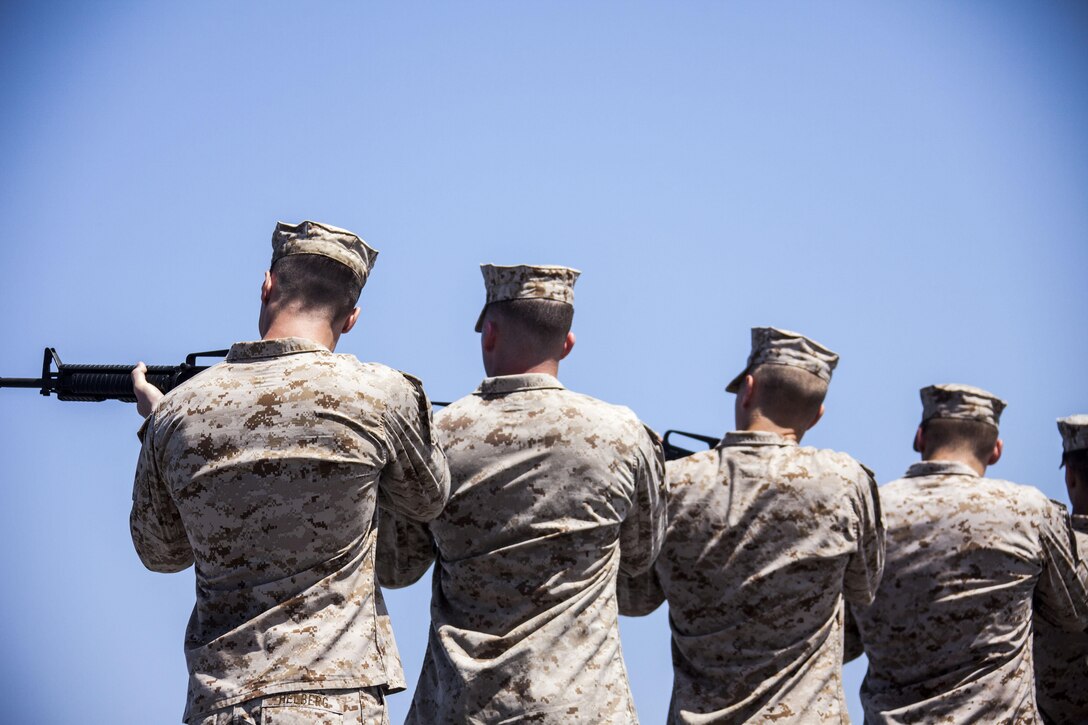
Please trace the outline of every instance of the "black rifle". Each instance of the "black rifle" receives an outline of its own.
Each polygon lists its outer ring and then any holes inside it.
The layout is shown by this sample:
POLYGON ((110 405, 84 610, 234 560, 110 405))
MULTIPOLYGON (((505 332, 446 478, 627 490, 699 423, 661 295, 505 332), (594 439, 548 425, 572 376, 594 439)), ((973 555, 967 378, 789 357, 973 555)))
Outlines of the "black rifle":
MULTIPOLYGON (((135 365, 106 365, 68 364, 62 363, 54 348, 45 348, 43 359, 42 374, 40 378, 0 378, 0 388, 38 388, 44 397, 54 393, 59 400, 96 402, 107 400, 117 400, 125 402, 136 402, 131 376, 131 372, 135 365)), ((225 357, 227 350, 214 351, 191 353, 186 358, 184 363, 173 366, 147 366, 147 381, 165 393, 209 367, 195 364, 198 357, 225 357)))
MULTIPOLYGON (((692 455, 694 451, 678 446, 670 442, 670 436, 675 435, 681 436, 705 443, 709 449, 714 447, 718 444, 720 439, 709 436, 676 430, 669 429, 665 433, 663 439, 663 447, 666 460, 674 460, 692 455)), ((436 407, 447 407, 450 403, 448 402, 436 401, 432 401, 432 405, 436 407)))

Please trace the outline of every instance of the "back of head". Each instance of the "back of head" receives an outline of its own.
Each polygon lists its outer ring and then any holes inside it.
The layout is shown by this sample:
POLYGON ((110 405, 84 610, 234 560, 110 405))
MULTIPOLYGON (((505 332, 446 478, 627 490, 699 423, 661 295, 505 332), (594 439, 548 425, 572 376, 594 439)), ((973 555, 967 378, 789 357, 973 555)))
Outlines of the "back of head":
POLYGON ((528 353, 545 356, 561 356, 566 338, 571 329, 574 312, 573 305, 549 299, 513 299, 488 304, 483 318, 494 320, 502 330, 505 344, 518 348, 528 353))
POLYGON ((809 428, 818 415, 828 391, 829 383, 816 375, 798 367, 776 364, 765 364, 757 366, 751 373, 756 383, 753 407, 761 415, 779 426, 803 431, 809 428))
POLYGON ((923 458, 928 460, 939 452, 945 454, 965 454, 977 461, 979 465, 985 467, 989 462, 999 435, 998 428, 986 422, 978 420, 950 418, 933 418, 922 424, 924 439, 923 458))
POLYGON ((318 314, 337 320, 351 313, 360 297, 362 284, 356 274, 346 265, 327 257, 314 254, 299 254, 281 258, 274 263, 271 270, 277 281, 277 292, 272 304, 307 314, 318 314))

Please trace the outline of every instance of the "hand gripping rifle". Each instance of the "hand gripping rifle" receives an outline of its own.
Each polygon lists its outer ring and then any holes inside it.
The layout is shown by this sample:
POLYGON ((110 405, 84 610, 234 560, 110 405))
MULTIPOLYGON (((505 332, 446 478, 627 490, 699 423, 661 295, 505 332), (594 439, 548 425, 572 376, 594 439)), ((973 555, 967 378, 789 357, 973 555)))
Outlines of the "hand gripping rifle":
MULTIPOLYGON (((136 402, 131 376, 131 372, 135 365, 110 365, 66 364, 61 361, 54 348, 45 348, 41 378, 0 378, 0 388, 38 388, 44 397, 54 393, 59 400, 96 402, 106 400, 136 402)), ((214 351, 190 353, 182 364, 173 366, 147 366, 147 381, 165 393, 209 367, 196 365, 197 358, 224 357, 228 350, 214 351)))
MULTIPOLYGON (((665 432, 663 439, 663 447, 666 460, 674 460, 692 455, 694 451, 678 446, 670 442, 670 436, 675 435, 681 436, 705 443, 709 449, 715 447, 719 442, 718 438, 693 433, 670 429, 665 432)), ((444 407, 449 406, 450 402, 432 401, 433 407, 444 407)))

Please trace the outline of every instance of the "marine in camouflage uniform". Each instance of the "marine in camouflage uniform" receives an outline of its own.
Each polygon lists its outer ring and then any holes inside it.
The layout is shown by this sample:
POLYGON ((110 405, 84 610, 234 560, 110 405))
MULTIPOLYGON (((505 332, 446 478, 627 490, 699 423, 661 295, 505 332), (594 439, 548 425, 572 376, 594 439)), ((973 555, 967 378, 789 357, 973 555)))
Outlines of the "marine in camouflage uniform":
MULTIPOLYGON (((448 469, 430 421, 430 405, 418 380, 390 368, 332 352, 340 333, 348 331, 359 313, 354 303, 377 253, 352 233, 308 221, 296 226, 278 224, 273 237, 272 267, 262 288, 261 341, 235 343, 226 359, 164 396, 144 424, 131 513, 131 534, 137 552, 148 569, 169 573, 196 566, 196 604, 186 632, 185 651, 190 676, 185 721, 189 723, 306 722, 385 723, 384 693, 405 687, 384 601, 375 581, 376 524, 379 507, 413 519, 430 519, 440 511, 448 494, 448 469), (324 320, 318 339, 281 334, 312 329, 314 319, 324 320), (314 289, 329 286, 340 303, 329 308, 314 289)), ((137 390, 148 393, 141 374, 136 372, 137 390)))
MULTIPOLYGON (((1034 620, 1035 631, 1034 650, 1038 707, 1046 723, 1088 723, 1088 630, 1072 633, 1063 631, 1037 615, 1034 620)), ((1088 415, 1078 415, 1058 420, 1058 426, 1063 442, 1063 464, 1066 470, 1066 482, 1073 509, 1072 524, 1082 568, 1088 566, 1085 560, 1088 555, 1088 415)))
POLYGON ((857 628, 848 627, 847 658, 866 652, 869 666, 860 694, 868 723, 988 722, 1037 723, 1038 719, 1031 645, 1033 613, 1068 631, 1083 628, 1088 619, 1084 571, 1079 572, 1066 510, 1035 488, 983 477, 987 466, 996 463, 1003 451, 997 428, 1005 402, 981 389, 959 385, 937 385, 922 389, 923 417, 914 442, 924 460, 909 467, 905 477, 880 488, 887 525, 887 563, 881 588, 871 606, 851 606, 857 628))
POLYGON ((450 405, 435 418, 451 466, 451 499, 442 514, 426 526, 397 515, 382 516, 378 578, 386 586, 404 586, 418 579, 434 560, 431 630, 424 662, 407 723, 425 725, 440 723, 637 723, 620 646, 615 586, 619 571, 635 574, 648 569, 658 552, 664 531, 663 454, 658 438, 629 410, 567 390, 556 377, 558 363, 574 343, 569 331, 576 271, 564 267, 483 267, 488 302, 478 322, 488 376, 474 393, 450 405), (531 329, 540 309, 544 318, 564 317, 543 339, 531 329))
POLYGON ((841 677, 843 600, 868 604, 877 589, 883 567, 884 539, 877 489, 869 470, 844 453, 799 446, 800 439, 824 412, 822 402, 839 356, 802 335, 773 328, 754 328, 748 366, 726 389, 737 394, 736 431, 728 433, 716 448, 668 463, 668 525, 665 544, 652 572, 633 578, 620 577, 620 613, 644 616, 668 600, 674 674, 669 723, 754 722, 779 723, 848 722, 841 677))

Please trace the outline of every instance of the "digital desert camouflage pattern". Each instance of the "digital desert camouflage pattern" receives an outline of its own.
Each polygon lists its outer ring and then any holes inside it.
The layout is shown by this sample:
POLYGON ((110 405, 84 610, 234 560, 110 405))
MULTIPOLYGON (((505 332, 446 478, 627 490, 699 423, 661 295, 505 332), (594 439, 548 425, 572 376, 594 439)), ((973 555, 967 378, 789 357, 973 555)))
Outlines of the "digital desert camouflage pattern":
POLYGON ((380 687, 355 690, 308 691, 280 694, 248 701, 216 711, 199 720, 200 725, 389 725, 383 692, 380 687))
POLYGON ((738 392, 743 379, 757 367, 764 364, 774 364, 795 367, 808 371, 826 382, 830 382, 832 374, 839 360, 839 355, 820 344, 798 333, 771 327, 757 327, 751 329, 751 349, 746 368, 732 380, 725 390, 731 393, 738 392))
MULTIPOLYGON (((574 305, 574 285, 581 273, 577 270, 567 267, 551 265, 527 265, 505 266, 483 264, 481 270, 485 285, 486 294, 485 311, 487 304, 520 299, 544 299, 574 305)), ((480 333, 484 314, 482 309, 474 330, 480 333)))
POLYGON ((618 582, 622 614, 644 616, 668 599, 674 673, 669 723, 751 722, 762 723, 849 722, 842 685, 843 600, 868 604, 877 590, 883 566, 884 540, 877 486, 867 469, 845 454, 803 446, 772 432, 731 432, 716 448, 668 463, 668 525, 665 544, 652 572, 618 582))
POLYGON ((923 407, 922 423, 937 418, 969 420, 977 420, 998 427, 1001 414, 1008 404, 989 392, 972 386, 955 384, 930 385, 919 391, 923 407))
POLYGON ((296 254, 314 254, 332 259, 350 268, 364 286, 370 271, 375 264, 378 252, 365 243, 360 237, 347 230, 312 221, 304 221, 296 225, 278 222, 272 237, 273 252, 271 266, 280 258, 296 254))
POLYGON ((1034 488, 982 477, 962 462, 929 461, 912 464, 905 477, 880 488, 887 526, 887 558, 883 581, 872 605, 850 607, 857 628, 848 627, 847 659, 860 655, 862 643, 868 658, 868 671, 860 690, 867 723, 987 722, 1028 723, 1038 722, 1031 645, 1033 613, 1071 632, 1088 625, 1088 602, 1084 569, 1079 570, 1065 508, 1034 488))
MULTIPOLYGON (((1039 616, 1034 619, 1035 633, 1034 648, 1037 701, 1045 722, 1055 725, 1070 723, 1088 723, 1088 629, 1077 632, 1065 632, 1039 616)), ((1082 570, 1088 566, 1088 515, 1073 515, 1072 523, 1082 570)))
POLYGON ((566 390, 556 378, 542 373, 486 378, 475 393, 450 405, 435 417, 451 466, 451 498, 444 512, 426 527, 396 516, 382 516, 378 575, 384 585, 400 586, 419 579, 436 555, 428 648, 407 722, 417 725, 444 723, 637 723, 620 646, 615 589, 617 574, 645 572, 657 555, 664 532, 663 452, 659 441, 630 410, 566 390))
POLYGON ((405 686, 382 595, 375 585, 374 560, 378 506, 421 520, 435 517, 448 497, 448 469, 431 424, 429 404, 418 380, 384 366, 333 353, 301 337, 235 344, 225 360, 167 394, 145 424, 134 488, 130 530, 137 551, 148 569, 170 572, 196 564, 196 603, 184 638, 190 677, 185 721, 246 700, 286 692, 383 686, 392 691, 405 686))
POLYGON ((1058 428, 1063 440, 1063 452, 1071 452, 1077 450, 1088 449, 1088 415, 1075 415, 1057 420, 1058 428))

